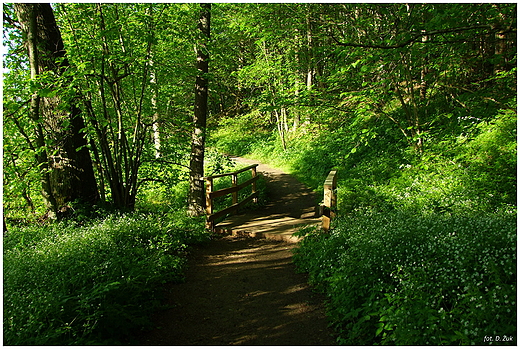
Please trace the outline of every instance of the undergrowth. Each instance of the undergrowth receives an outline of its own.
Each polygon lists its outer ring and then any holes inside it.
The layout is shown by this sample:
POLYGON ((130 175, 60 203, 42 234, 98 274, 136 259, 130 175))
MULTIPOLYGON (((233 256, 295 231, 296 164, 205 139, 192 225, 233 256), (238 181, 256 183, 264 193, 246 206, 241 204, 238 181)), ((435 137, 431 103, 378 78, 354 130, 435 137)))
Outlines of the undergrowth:
POLYGON ((185 253, 189 244, 206 241, 208 236, 203 229, 203 222, 172 215, 136 213, 114 214, 79 225, 71 221, 49 224, 11 228, 4 237, 4 345, 52 345, 127 344, 132 343, 136 332, 150 327, 150 314, 159 308, 162 296, 160 284, 182 281, 185 262, 185 253))
POLYGON ((453 345, 516 344, 517 299, 516 294, 516 213, 493 214, 445 215, 435 214, 419 215, 405 211, 383 212, 364 211, 338 219, 331 233, 308 232, 295 255, 295 261, 301 271, 308 272, 311 283, 328 296, 328 314, 338 334, 338 343, 342 345, 453 345))
MULTIPOLYGON (((152 326, 150 315, 163 305, 163 284, 170 282, 182 282, 189 245, 209 241, 210 235, 204 228, 205 217, 188 217, 185 212, 188 188, 186 172, 172 166, 154 166, 147 164, 142 168, 143 176, 156 180, 145 181, 139 189, 135 211, 123 213, 105 204, 90 208, 71 202, 71 216, 60 222, 43 222, 9 219, 8 232, 4 234, 4 345, 118 345, 139 343, 136 335, 152 326)), ((244 167, 215 152, 207 151, 205 167, 207 175, 231 172, 244 167)), ((260 195, 260 205, 265 199, 265 186, 263 177, 257 184, 260 195)), ((216 189, 229 186, 225 178, 214 181, 216 189)), ((230 204, 229 196, 217 203, 217 209, 230 204)), ((239 176, 239 183, 250 178, 250 170, 239 176)), ((244 188, 239 194, 239 200, 248 194, 244 188)))

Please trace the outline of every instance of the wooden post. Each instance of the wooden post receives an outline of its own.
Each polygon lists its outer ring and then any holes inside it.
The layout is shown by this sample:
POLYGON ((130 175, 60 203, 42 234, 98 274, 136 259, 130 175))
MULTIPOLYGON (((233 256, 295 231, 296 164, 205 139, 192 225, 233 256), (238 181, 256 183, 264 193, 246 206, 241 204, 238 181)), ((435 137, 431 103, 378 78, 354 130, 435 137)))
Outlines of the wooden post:
MULTIPOLYGON (((233 173, 232 176, 232 187, 236 187, 237 186, 238 176, 236 173, 233 173)), ((238 201, 238 192, 233 192, 232 195, 232 204, 236 204, 238 201)))
MULTIPOLYGON (((213 189, 213 178, 209 177, 210 178, 206 178, 206 213, 208 217, 213 213, 212 199, 211 198, 210 194, 212 193, 213 189)), ((206 229, 213 231, 214 225, 213 221, 206 220, 206 229)))
MULTIPOLYGON (((255 178, 257 176, 256 167, 256 166, 251 168, 252 174, 252 178, 255 178)), ((256 182, 253 182, 252 185, 252 193, 256 193, 256 182)), ((258 198, 256 196, 253 200, 254 203, 256 203, 258 202, 258 198)))
POLYGON ((322 227, 324 231, 328 231, 330 228, 331 219, 334 218, 335 214, 332 209, 336 206, 337 199, 335 189, 336 191, 337 180, 336 176, 338 171, 331 171, 328 176, 324 183, 324 200, 322 222, 322 227))
MULTIPOLYGON (((231 176, 232 182, 231 187, 237 187, 238 177, 237 173, 233 173, 231 176)), ((238 191, 236 191, 232 193, 232 205, 237 204, 238 202, 238 191)), ((237 210, 233 210, 232 214, 236 214, 237 210)))

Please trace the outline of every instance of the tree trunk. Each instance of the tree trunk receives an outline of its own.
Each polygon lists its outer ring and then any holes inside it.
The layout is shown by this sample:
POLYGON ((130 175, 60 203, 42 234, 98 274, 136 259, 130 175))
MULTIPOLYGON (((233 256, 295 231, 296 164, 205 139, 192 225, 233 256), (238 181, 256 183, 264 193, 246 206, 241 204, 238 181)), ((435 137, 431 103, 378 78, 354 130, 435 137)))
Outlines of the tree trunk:
MULTIPOLYGON (((29 110, 29 114, 31 118, 36 124, 36 148, 37 146, 36 159, 41 173, 42 195, 50 217, 55 219, 58 208, 55 199, 52 193, 51 184, 49 173, 49 163, 46 150, 44 134, 42 125, 39 120, 40 116, 40 98, 37 91, 32 94, 29 110)), ((31 79, 36 79, 39 74, 40 69, 39 65, 37 31, 37 15, 34 6, 22 6, 18 3, 15 8, 22 24, 27 34, 27 45, 29 56, 30 71, 31 79), (22 16, 24 19, 22 22, 22 16)))
POLYGON ((51 72, 61 80, 45 86, 48 92, 35 92, 31 101, 30 111, 31 117, 36 123, 37 146, 44 150, 37 155, 37 161, 42 171, 42 179, 43 195, 48 206, 53 212, 64 211, 70 202, 77 200, 91 204, 95 203, 99 198, 95 177, 84 131, 85 125, 80 110, 76 105, 78 98, 55 94, 53 90, 58 88, 60 84, 70 84, 71 79, 62 79, 65 72, 69 66, 65 53, 63 42, 50 4, 39 4, 22 3, 14 5, 23 30, 27 35, 27 42, 32 79, 36 79, 42 72, 51 72))
POLYGON ((161 126, 158 110, 157 104, 158 96, 158 89, 154 66, 153 65, 153 58, 150 61, 151 72, 150 73, 150 80, 151 88, 153 89, 153 93, 151 101, 152 109, 153 113, 152 120, 152 138, 154 146, 155 154, 155 158, 157 159, 161 157, 161 136, 160 132, 161 126))
POLYGON ((314 78, 314 68, 313 61, 314 63, 313 52, 313 46, 312 29, 310 13, 307 13, 306 17, 307 35, 307 44, 308 58, 307 65, 306 84, 307 90, 310 91, 312 87, 314 78))
POLYGON ((287 149, 286 147, 285 130, 283 123, 283 118, 284 108, 282 108, 280 113, 279 114, 278 110, 274 110, 274 112, 276 119, 277 127, 282 145, 283 150, 286 151, 287 149))
MULTIPOLYGON (((421 69, 420 88, 420 99, 422 100, 426 100, 427 93, 428 87, 427 79, 428 69, 429 58, 426 52, 425 52, 422 59, 423 61, 423 65, 421 69)), ((430 38, 427 35, 423 36, 421 41, 426 44, 430 38)))
POLYGON ((204 158, 206 127, 206 121, 208 106, 208 81, 207 76, 208 70, 209 56, 207 44, 210 38, 210 14, 211 4, 206 3, 202 3, 198 26, 201 35, 198 43, 195 48, 197 59, 196 65, 198 72, 195 87, 195 99, 193 123, 192 142, 190 161, 190 175, 189 180, 190 186, 188 200, 188 213, 193 216, 203 215, 205 206, 205 194, 203 182, 200 178, 204 176, 204 158))
MULTIPOLYGON (((314 82, 315 69, 314 60, 313 45, 314 45, 313 41, 312 28, 310 8, 308 8, 306 16, 307 41, 306 45, 307 45, 307 62, 306 85, 306 89, 309 96, 313 86, 314 82)), ((307 112, 305 123, 310 123, 311 119, 311 113, 307 112)))

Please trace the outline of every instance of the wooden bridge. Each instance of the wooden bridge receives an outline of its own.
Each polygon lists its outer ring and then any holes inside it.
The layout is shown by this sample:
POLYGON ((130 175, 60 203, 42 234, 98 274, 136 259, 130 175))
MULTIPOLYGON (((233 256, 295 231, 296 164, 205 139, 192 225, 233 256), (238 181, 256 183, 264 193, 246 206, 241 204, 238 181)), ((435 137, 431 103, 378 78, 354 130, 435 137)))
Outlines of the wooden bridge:
POLYGON ((245 235, 293 242, 297 242, 299 238, 292 235, 299 229, 306 226, 322 227, 326 232, 330 226, 330 219, 333 215, 333 209, 336 204, 336 171, 331 171, 324 184, 324 201, 322 205, 316 205, 316 200, 314 192, 298 181, 292 176, 262 164, 256 164, 251 160, 240 158, 233 158, 234 160, 247 166, 237 171, 203 178, 206 182, 206 194, 207 228, 219 233, 223 233, 235 235, 245 235), (253 209, 245 213, 231 215, 218 223, 214 223, 217 219, 233 212, 247 203, 258 198, 256 183, 259 171, 267 178, 267 189, 269 197, 269 201, 264 207, 253 209), (228 194, 232 195, 232 205, 218 212, 214 212, 213 199, 228 194), (213 191, 213 179, 230 175, 232 179, 232 187, 213 191), (246 188, 251 185, 251 194, 238 203, 238 190, 246 188), (251 178, 243 183, 238 183, 238 174, 251 169, 252 173, 251 178))

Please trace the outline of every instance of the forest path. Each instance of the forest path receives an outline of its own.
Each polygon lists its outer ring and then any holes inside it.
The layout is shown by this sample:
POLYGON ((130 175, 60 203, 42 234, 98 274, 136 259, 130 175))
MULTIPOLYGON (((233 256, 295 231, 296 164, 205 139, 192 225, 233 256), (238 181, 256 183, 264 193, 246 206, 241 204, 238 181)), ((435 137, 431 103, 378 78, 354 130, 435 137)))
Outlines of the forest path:
MULTIPOLYGON (((215 230, 221 233, 228 233, 234 235, 246 235, 254 237, 260 237, 291 242, 297 242, 298 238, 291 235, 304 226, 318 226, 322 219, 315 217, 317 202, 313 191, 300 182, 293 176, 263 164, 258 164, 257 171, 263 174, 267 180, 268 203, 263 207, 247 211, 241 214, 231 216, 216 225, 215 230)), ((234 161, 247 165, 259 163, 253 160, 237 157, 231 157, 234 161)))
MULTIPOLYGON (((169 308, 156 314, 154 320, 156 328, 142 337, 142 345, 335 345, 334 340, 327 325, 322 296, 313 292, 307 283, 306 275, 297 273, 292 262, 293 250, 296 246, 293 242, 243 236, 223 236, 195 248, 189 257, 189 264, 185 283, 168 285, 166 289, 169 308)), ((282 189, 271 192, 269 206, 249 214, 259 217, 262 212, 266 215, 280 216, 284 212, 297 221, 310 212, 307 204, 314 205, 313 196, 299 194, 294 197, 294 192, 306 189, 291 176, 280 173, 268 175, 270 186, 280 178, 282 189)), ((264 164, 257 169, 265 173, 264 164)))

